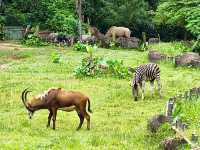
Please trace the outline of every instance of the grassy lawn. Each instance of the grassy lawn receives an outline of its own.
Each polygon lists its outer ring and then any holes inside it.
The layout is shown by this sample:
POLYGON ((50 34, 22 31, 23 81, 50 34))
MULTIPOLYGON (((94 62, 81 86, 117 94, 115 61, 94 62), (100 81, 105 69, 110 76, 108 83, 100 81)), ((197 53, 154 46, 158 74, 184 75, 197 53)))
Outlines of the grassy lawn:
MULTIPOLYGON (((119 79, 111 77, 106 77, 75 79, 73 72, 74 68, 80 64, 81 59, 88 54, 74 51, 69 48, 61 50, 62 56, 62 62, 59 64, 52 63, 51 57, 51 53, 58 49, 57 47, 43 47, 41 48, 35 48, 19 50, 9 49, 11 50, 0 50, 0 66, 5 66, 4 69, 0 69, 0 123, 0 149, 83 149, 135 149, 140 150, 153 149, 158 149, 161 139, 156 135, 150 135, 146 129, 147 121, 153 115, 160 112, 164 112, 164 106, 169 97, 174 95, 178 92, 184 91, 195 86, 200 86, 200 70, 189 68, 174 68, 174 65, 166 62, 160 63, 162 87, 163 98, 159 98, 158 93, 153 97, 150 96, 150 89, 148 83, 146 89, 145 100, 141 100, 137 102, 133 101, 131 93, 131 88, 129 84, 130 79, 119 79), (54 132, 51 128, 47 129, 46 126, 48 114, 48 110, 43 110, 36 112, 32 120, 28 119, 27 113, 20 99, 21 93, 26 87, 30 87, 33 91, 31 96, 41 93, 51 87, 62 87, 69 90, 78 90, 89 96, 91 100, 91 107, 93 111, 91 115, 91 131, 86 131, 86 120, 80 132, 75 130, 79 123, 79 119, 75 112, 58 112, 57 121, 57 128, 54 132)), ((148 62, 147 56, 147 52, 132 51, 124 50, 114 50, 100 49, 94 54, 97 56, 102 56, 106 58, 116 59, 124 61, 125 65, 134 67, 148 62)), ((180 51, 173 47, 173 44, 165 44, 163 46, 174 48, 174 53, 179 53, 180 51)), ((159 48, 158 44, 151 48, 159 48)), ((162 46, 161 51, 165 51, 162 46)), ((170 50, 165 53, 171 53, 170 50)))

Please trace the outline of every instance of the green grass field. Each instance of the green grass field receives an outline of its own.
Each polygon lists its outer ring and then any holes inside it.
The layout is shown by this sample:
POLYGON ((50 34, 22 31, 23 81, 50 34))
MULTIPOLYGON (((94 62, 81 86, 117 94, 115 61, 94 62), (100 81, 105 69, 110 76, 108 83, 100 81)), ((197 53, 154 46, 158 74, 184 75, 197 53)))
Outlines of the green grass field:
MULTIPOLYGON (((68 48, 61 50, 62 56, 62 60, 60 64, 53 64, 51 58, 51 53, 60 48, 57 47, 44 47, 40 48, 35 48, 19 50, 12 49, 8 50, 0 49, 0 66, 5 66, 0 68, 0 149, 67 149, 97 149, 101 150, 116 149, 132 149, 136 150, 157 149, 162 138, 158 135, 150 135, 146 128, 147 120, 157 113, 164 112, 166 102, 170 96, 174 96, 178 92, 185 91, 192 87, 200 85, 200 70, 191 68, 182 67, 174 68, 173 64, 169 62, 165 62, 159 63, 161 70, 162 93, 163 97, 159 98, 158 93, 153 97, 150 96, 150 89, 148 83, 146 87, 145 100, 135 102, 132 97, 129 83, 131 79, 119 79, 111 77, 106 77, 75 79, 73 72, 74 68, 79 65, 81 60, 87 53, 73 51, 72 49, 68 48), (32 120, 29 120, 27 113, 22 103, 20 98, 22 90, 30 86, 33 91, 29 97, 35 95, 39 94, 51 87, 62 87, 69 90, 75 90, 80 91, 89 96, 91 100, 91 107, 93 111, 91 115, 91 131, 86 131, 86 120, 81 130, 77 132, 76 129, 79 123, 79 118, 75 112, 58 112, 57 120, 56 124, 57 128, 55 131, 50 128, 46 128, 48 113, 47 109, 36 112, 32 120)), ((148 62, 147 56, 148 52, 144 52, 125 50, 115 50, 99 49, 95 55, 124 61, 125 65, 134 67, 148 62)), ((156 48, 160 47, 161 51, 171 52, 170 50, 173 44, 165 44, 151 46, 156 48)), ((175 48, 173 54, 181 52, 175 48)))

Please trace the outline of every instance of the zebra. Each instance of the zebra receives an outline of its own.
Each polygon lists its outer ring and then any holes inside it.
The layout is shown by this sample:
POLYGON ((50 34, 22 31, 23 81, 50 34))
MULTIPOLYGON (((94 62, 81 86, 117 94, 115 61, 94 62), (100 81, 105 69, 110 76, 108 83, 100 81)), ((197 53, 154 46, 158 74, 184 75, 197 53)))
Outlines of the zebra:
POLYGON ((129 67, 129 71, 133 73, 135 72, 135 76, 131 84, 132 88, 132 92, 133 96, 137 102, 139 90, 139 85, 142 91, 142 100, 144 99, 145 81, 150 81, 151 90, 151 94, 153 95, 154 87, 154 80, 156 80, 158 85, 158 91, 161 98, 161 91, 160 74, 160 69, 158 65, 154 63, 150 63, 148 64, 144 64, 139 66, 135 69, 129 67))

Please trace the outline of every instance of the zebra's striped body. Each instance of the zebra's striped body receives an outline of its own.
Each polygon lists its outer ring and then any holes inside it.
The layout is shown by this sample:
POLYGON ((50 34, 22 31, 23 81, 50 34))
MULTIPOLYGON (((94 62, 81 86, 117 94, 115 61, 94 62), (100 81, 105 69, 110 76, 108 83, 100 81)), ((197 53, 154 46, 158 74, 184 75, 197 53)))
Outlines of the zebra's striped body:
POLYGON ((160 94, 161 96, 160 89, 161 91, 160 78, 160 69, 158 65, 153 63, 148 63, 150 64, 145 64, 140 66, 136 68, 135 73, 135 78, 133 79, 132 86, 132 91, 133 95, 135 98, 135 100, 137 100, 139 88, 138 87, 139 85, 142 90, 142 100, 144 97, 143 95, 145 86, 145 81, 150 81, 152 91, 151 89, 152 93, 153 92, 154 80, 156 80, 158 84, 159 95, 160 94))

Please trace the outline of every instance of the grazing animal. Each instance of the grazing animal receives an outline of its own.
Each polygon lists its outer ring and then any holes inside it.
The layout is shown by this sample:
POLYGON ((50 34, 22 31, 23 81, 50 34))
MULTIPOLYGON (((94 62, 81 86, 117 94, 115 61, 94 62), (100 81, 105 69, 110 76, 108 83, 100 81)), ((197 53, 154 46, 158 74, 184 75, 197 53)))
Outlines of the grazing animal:
POLYGON ((27 100, 27 95, 29 91, 28 92, 26 88, 22 93, 22 96, 21 96, 23 104, 28 111, 29 117, 31 119, 35 111, 42 109, 48 109, 49 111, 48 121, 47 126, 48 128, 50 125, 51 119, 52 117, 53 123, 53 129, 55 130, 56 119, 57 111, 58 110, 71 111, 65 109, 67 107, 72 107, 72 109, 70 110, 74 110, 75 109, 79 117, 80 121, 79 125, 77 129, 78 130, 81 128, 84 121, 84 118, 86 118, 87 122, 87 128, 89 131, 90 127, 90 116, 86 111, 86 106, 88 102, 88 110, 90 113, 92 112, 90 108, 90 101, 88 97, 79 92, 69 91, 65 91, 64 89, 58 88, 50 88, 48 91, 43 94, 32 98, 32 100, 28 101, 27 100))
POLYGON ((129 28, 124 27, 120 27, 112 26, 107 32, 105 36, 108 37, 112 37, 113 41, 115 41, 116 37, 123 37, 130 38, 131 32, 129 29, 129 28))
POLYGON ((109 47, 110 42, 110 38, 107 37, 103 34, 95 27, 90 27, 89 29, 92 36, 95 36, 98 41, 99 41, 101 46, 107 48, 109 47))
POLYGON ((130 71, 132 70, 132 73, 134 73, 134 70, 135 70, 135 76, 133 80, 132 81, 132 93, 135 99, 135 101, 137 101, 139 90, 139 85, 142 91, 142 99, 144 99, 145 82, 146 81, 150 81, 151 88, 151 92, 153 95, 154 84, 154 80, 156 80, 158 85, 158 90, 161 97, 161 92, 160 75, 160 69, 158 65, 153 63, 149 63, 149 64, 140 65, 140 66, 136 68, 136 69, 129 69, 130 71))

